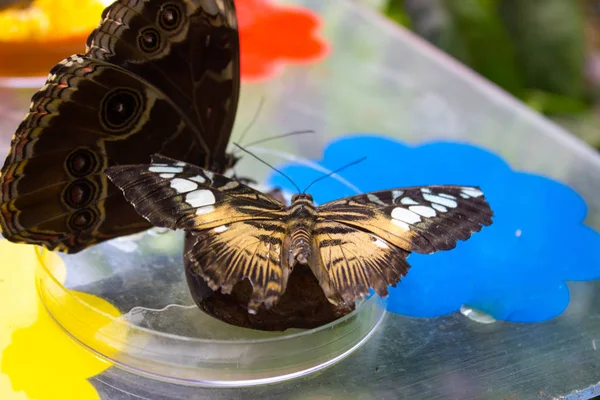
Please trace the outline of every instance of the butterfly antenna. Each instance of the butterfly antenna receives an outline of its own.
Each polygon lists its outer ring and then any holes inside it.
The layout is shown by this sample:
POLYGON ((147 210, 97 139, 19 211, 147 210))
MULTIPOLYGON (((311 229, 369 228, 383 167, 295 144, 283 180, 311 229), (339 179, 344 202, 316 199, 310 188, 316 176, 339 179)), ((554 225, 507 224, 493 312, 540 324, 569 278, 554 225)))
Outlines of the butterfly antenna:
POLYGON ((304 134, 315 133, 315 131, 311 130, 299 130, 297 131, 293 131, 286 133, 274 136, 269 137, 252 142, 244 145, 245 147, 249 147, 269 141, 276 139, 278 139, 297 135, 304 134))
POLYGON ((305 194, 307 190, 316 183, 337 173, 351 166, 355 165, 364 161, 367 157, 366 156, 351 162, 341 167, 322 176, 316 179, 309 184, 301 193, 305 194))
POLYGON ((281 171, 257 156, 248 150, 236 143, 232 143, 236 146, 241 150, 246 153, 250 155, 262 163, 266 165, 290 181, 297 190, 298 193, 300 193, 300 189, 294 181, 287 175, 281 171))
POLYGON ((242 133, 238 141, 242 142, 246 135, 257 120, 258 117, 263 106, 265 101, 265 97, 261 97, 259 104, 255 113, 252 119, 242 133))

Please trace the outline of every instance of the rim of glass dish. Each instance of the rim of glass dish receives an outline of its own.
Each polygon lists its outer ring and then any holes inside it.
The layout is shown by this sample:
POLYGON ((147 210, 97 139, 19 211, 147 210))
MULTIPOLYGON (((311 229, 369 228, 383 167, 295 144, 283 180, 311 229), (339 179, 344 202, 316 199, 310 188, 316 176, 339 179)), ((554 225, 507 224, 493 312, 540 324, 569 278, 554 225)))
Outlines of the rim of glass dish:
POLYGON ((94 307, 74 294, 60 282, 47 266, 44 257, 51 251, 39 246, 35 246, 35 253, 39 265, 43 270, 58 287, 73 300, 96 313, 114 322, 127 325, 129 329, 133 329, 172 339, 203 343, 220 344, 246 344, 267 343, 293 339, 329 329, 355 316, 366 303, 376 301, 378 296, 374 295, 366 299, 359 304, 354 311, 342 317, 327 324, 311 329, 271 338, 234 340, 208 339, 195 338, 157 331, 147 328, 134 325, 127 321, 119 319, 122 315, 115 317, 105 312, 94 307))
MULTIPOLYGON (((94 312, 116 323, 127 325, 127 328, 137 330, 175 340, 179 340, 191 342, 217 344, 245 344, 268 343, 293 339, 330 329, 356 316, 367 303, 376 302, 378 296, 375 294, 359 303, 354 311, 340 318, 319 327, 276 337, 257 339, 228 340, 216 339, 207 339, 195 338, 169 333, 162 332, 143 327, 137 326, 127 321, 119 319, 123 314, 117 317, 111 315, 94 307, 75 295, 59 281, 46 264, 45 258, 50 251, 40 246, 34 246, 34 250, 39 265, 42 269, 59 288, 72 299, 94 312)), ((308 167, 324 173, 330 173, 331 171, 315 162, 284 152, 266 148, 258 147, 251 147, 255 153, 264 154, 270 154, 308 167)), ((358 193, 362 193, 360 190, 337 174, 333 174, 331 177, 358 193)))

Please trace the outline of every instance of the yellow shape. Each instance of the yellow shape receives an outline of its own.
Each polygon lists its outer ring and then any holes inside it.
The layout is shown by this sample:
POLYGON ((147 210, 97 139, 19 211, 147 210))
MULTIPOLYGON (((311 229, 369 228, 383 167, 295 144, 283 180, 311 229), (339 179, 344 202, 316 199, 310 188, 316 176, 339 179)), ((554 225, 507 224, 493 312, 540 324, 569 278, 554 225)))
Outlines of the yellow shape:
POLYGON ((34 0, 30 6, 25 8, 9 8, 0 13, 0 41, 16 41, 35 40, 39 41, 58 40, 70 37, 89 33, 98 23, 102 10, 113 1, 109 0, 34 0))
MULTIPOLYGON (((0 375, 0 399, 77 400, 100 399, 99 395, 87 379, 105 370, 112 364, 99 358, 72 340, 52 319, 40 301, 36 293, 34 272, 37 262, 33 246, 12 244, 0 239, 0 252, 2 260, 0 267, 0 304, 10 304, 10 307, 0 307, 0 330, 1 372, 6 375, 0 375)), ((44 259, 45 265, 52 270, 52 275, 38 277, 42 280, 43 288, 53 292, 55 301, 47 304, 58 319, 67 318, 76 313, 78 320, 84 321, 86 329, 75 332, 79 339, 90 345, 100 348, 95 334, 111 324, 112 318, 119 315, 118 310, 103 299, 81 292, 67 291, 57 284, 65 279, 65 266, 55 253, 47 253, 44 259), (51 276, 56 277, 55 288, 51 284, 51 276)), ((124 340, 126 333, 122 331, 120 339, 124 340)))

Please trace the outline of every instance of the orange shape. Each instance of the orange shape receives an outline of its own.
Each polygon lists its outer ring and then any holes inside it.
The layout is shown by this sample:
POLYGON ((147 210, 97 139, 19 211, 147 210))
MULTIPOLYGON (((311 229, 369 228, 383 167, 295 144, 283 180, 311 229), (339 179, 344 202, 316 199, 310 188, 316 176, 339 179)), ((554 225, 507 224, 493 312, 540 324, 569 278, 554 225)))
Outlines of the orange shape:
MULTIPOLYGON (((30 7, 23 9, 10 9, 0 12, 0 57, 3 61, 0 65, 0 76, 9 77, 44 76, 53 65, 72 54, 85 52, 85 39, 99 22, 102 9, 112 2, 109 0, 35 0, 30 7)), ((307 9, 295 6, 279 5, 269 0, 236 0, 236 5, 241 44, 241 69, 242 79, 253 81, 262 80, 272 76, 285 64, 303 64, 315 62, 325 57, 329 50, 329 45, 319 36, 320 19, 318 15, 307 9)))
POLYGON ((329 47, 319 34, 320 20, 318 15, 307 9, 299 7, 278 5, 269 0, 236 0, 236 6, 241 45, 241 74, 243 79, 254 81, 261 80, 273 76, 285 63, 304 64, 315 62, 325 57, 329 51, 329 47))
POLYGON ((51 67, 71 54, 85 52, 85 41, 90 32, 98 23, 102 11, 110 0, 35 0, 28 8, 8 8, 0 13, 0 76, 8 77, 45 76, 51 67))

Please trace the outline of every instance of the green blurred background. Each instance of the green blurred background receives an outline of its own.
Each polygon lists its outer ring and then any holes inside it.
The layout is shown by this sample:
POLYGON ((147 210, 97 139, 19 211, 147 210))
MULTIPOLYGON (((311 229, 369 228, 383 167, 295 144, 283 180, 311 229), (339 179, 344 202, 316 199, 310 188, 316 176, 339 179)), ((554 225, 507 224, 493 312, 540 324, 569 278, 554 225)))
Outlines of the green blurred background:
POLYGON ((600 0, 362 0, 367 4, 383 13, 397 23, 404 26, 467 65, 496 84, 600 150, 600 0))

